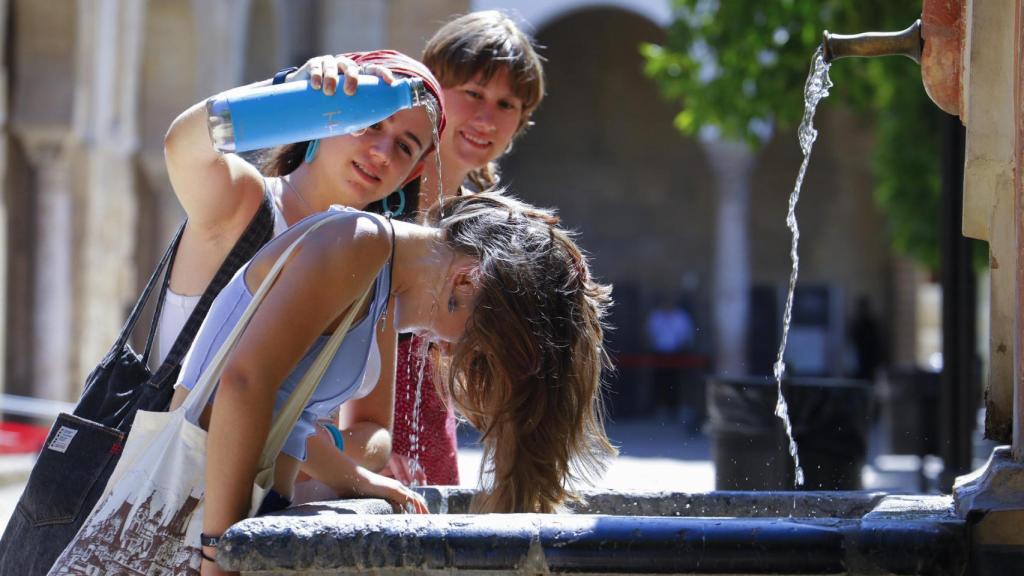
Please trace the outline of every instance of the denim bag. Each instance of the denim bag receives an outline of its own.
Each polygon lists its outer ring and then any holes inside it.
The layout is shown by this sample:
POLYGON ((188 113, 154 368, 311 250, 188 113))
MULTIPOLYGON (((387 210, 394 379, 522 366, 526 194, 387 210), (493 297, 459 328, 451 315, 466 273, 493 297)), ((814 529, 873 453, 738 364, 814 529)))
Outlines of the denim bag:
POLYGON ((177 246, 185 226, 181 226, 136 303, 111 350, 88 377, 83 394, 72 414, 61 413, 53 425, 0 542, 0 574, 44 575, 79 530, 102 494, 117 464, 137 410, 162 411, 167 409, 182 362, 215 298, 242 264, 250 259, 273 235, 273 217, 270 199, 266 197, 256 214, 211 281, 160 367, 153 374, 147 365, 177 246), (143 354, 136 353, 127 341, 162 273, 163 281, 143 354))
MULTIPOLYGON (((166 574, 198 576, 201 562, 200 543, 204 505, 207 433, 197 422, 212 397, 228 359, 288 259, 305 237, 330 220, 329 216, 313 224, 279 256, 227 337, 181 406, 170 412, 139 411, 134 430, 125 445, 124 453, 110 478, 105 492, 80 530, 51 568, 50 575, 141 574, 166 574)), ((275 414, 261 453, 254 481, 249 517, 255 515, 274 482, 274 468, 277 457, 335 355, 356 316, 368 299, 373 287, 372 283, 351 307, 281 408, 275 414)))

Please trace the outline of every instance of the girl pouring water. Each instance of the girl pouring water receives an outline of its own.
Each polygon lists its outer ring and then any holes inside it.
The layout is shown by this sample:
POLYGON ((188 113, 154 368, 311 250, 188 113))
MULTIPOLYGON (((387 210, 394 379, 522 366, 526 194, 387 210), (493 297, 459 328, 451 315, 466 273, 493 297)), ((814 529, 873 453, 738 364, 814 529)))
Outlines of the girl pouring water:
MULTIPOLYGON (((167 298, 158 327, 158 350, 165 355, 198 303, 201 294, 263 203, 270 203, 274 237, 283 233, 288 227, 335 204, 361 209, 381 202, 401 187, 417 181, 424 161, 434 147, 433 133, 443 133, 445 119, 438 82, 422 64, 400 53, 385 50, 313 58, 301 67, 283 70, 271 79, 238 89, 245 90, 275 83, 309 80, 313 88, 340 99, 357 91, 356 78, 359 74, 375 74, 390 84, 397 77, 419 78, 433 97, 434 119, 421 107, 403 110, 360 133, 286 145, 265 155, 263 166, 257 166, 238 154, 221 154, 212 146, 205 101, 196 103, 176 118, 165 137, 165 156, 171 184, 189 219, 173 267, 167 298)), ((389 325, 382 325, 383 330, 376 331, 365 393, 347 403, 349 426, 346 431, 349 454, 356 456, 370 470, 381 470, 390 455, 390 430, 393 419, 393 393, 389 386, 375 387, 376 382, 393 379, 394 355, 390 342, 397 337, 389 325)), ((350 470, 346 458, 321 446, 321 438, 313 437, 309 462, 327 481, 350 470)), ((384 477, 366 476, 371 482, 358 488, 353 494, 382 497, 396 503, 407 501, 412 493, 384 477)))

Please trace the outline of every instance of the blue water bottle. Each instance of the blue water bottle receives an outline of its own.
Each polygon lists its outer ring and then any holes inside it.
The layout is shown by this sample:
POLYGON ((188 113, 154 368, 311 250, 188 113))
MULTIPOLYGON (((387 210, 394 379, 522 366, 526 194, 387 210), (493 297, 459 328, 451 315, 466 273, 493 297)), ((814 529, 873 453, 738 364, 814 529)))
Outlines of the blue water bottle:
POLYGON ((313 89, 307 81, 298 81, 241 91, 233 91, 212 97, 206 103, 209 133, 214 146, 219 152, 240 152, 345 134, 368 127, 389 117, 397 111, 424 103, 426 91, 421 80, 416 78, 398 79, 390 86, 376 76, 359 75, 357 92, 349 97, 339 89, 334 96, 325 95, 322 90, 313 89))

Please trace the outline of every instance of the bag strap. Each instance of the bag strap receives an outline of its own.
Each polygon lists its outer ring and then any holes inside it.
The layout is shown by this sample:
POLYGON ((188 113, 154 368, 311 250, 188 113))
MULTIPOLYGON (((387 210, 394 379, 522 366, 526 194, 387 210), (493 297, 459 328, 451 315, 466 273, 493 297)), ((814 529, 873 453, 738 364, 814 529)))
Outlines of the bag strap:
MULTIPOLYGON (((307 236, 332 219, 333 215, 329 214, 306 229, 279 257, 258 288, 244 311, 214 357, 203 372, 182 406, 185 411, 185 417, 191 422, 196 423, 218 384, 228 356, 233 351, 255 312, 278 277, 282 268, 296 248, 307 236)), ((356 314, 373 288, 372 283, 355 305, 351 306, 345 317, 315 361, 313 366, 318 366, 326 355, 328 364, 356 314), (332 345, 335 350, 327 350, 332 345)), ((285 408, 289 407, 292 403, 302 400, 297 413, 292 407, 288 413, 295 412, 294 418, 285 428, 290 431, 309 397, 301 398, 304 394, 311 395, 315 389, 323 369, 315 380, 304 377, 287 402, 285 408), (305 391, 302 387, 311 388, 305 391)), ((283 426, 283 408, 272 425, 272 431, 283 426)), ((260 461, 263 461, 268 446, 266 444, 260 461)))
POLYGON ((155 306, 142 358, 143 364, 148 365, 150 355, 166 298, 166 294, 168 290, 178 247, 187 223, 187 218, 180 226, 164 257, 166 259, 164 277, 158 297, 155 306), (171 255, 167 259, 167 254, 171 255))
POLYGON ((328 340, 274 419, 261 455, 258 469, 266 469, 274 464, 294 426, 312 397, 339 347, 355 319, 356 314, 362 309, 375 285, 371 284, 358 300, 351 306, 342 321, 328 340))
POLYGON ((148 355, 153 337, 155 325, 157 324, 165 290, 169 280, 171 267, 187 222, 182 222, 156 268, 152 273, 142 293, 130 313, 123 326, 117 339, 110 350, 100 363, 104 367, 108 366, 119 357, 135 327, 148 300, 154 290, 161 271, 165 274, 163 286, 147 342, 144 358, 148 359, 148 355))
POLYGON ((172 386, 185 356, 192 344, 215 298, 223 289, 242 265, 247 262, 272 238, 274 222, 270 196, 265 194, 263 202, 243 234, 236 243, 206 288, 196 306, 180 331, 163 362, 149 382, 154 387, 172 386))

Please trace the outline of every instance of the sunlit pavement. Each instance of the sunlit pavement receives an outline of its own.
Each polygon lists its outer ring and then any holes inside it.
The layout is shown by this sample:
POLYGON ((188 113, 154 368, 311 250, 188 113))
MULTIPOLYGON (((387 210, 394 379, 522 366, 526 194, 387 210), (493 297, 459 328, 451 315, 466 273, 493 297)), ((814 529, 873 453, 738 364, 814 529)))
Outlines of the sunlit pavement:
MULTIPOLYGON (((619 449, 620 455, 611 461, 605 475, 594 482, 594 487, 623 490, 702 492, 714 490, 714 469, 711 460, 709 439, 702 435, 688 436, 678 424, 644 421, 608 422, 606 429, 612 441, 619 449)), ((473 430, 460 428, 460 446, 459 457, 460 481, 463 486, 476 486, 482 452, 476 444, 477 436, 473 430)))

